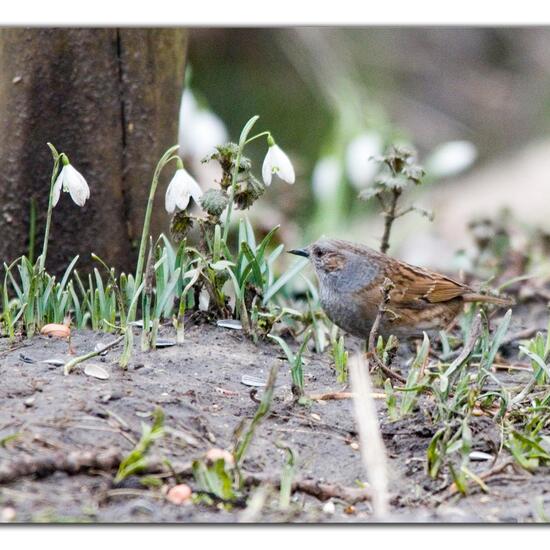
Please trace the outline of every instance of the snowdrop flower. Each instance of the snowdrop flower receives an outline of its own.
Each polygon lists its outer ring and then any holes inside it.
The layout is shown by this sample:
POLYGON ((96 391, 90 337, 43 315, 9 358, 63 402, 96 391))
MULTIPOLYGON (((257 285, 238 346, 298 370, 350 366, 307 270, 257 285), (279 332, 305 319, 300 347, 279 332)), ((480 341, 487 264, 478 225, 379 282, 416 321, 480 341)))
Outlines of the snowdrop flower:
POLYGON ((54 184, 52 205, 55 207, 59 200, 62 187, 64 192, 69 192, 72 199, 78 206, 83 207, 90 194, 89 186, 83 176, 71 165, 67 156, 63 153, 61 156, 63 166, 54 184))
POLYGON ((338 187, 342 174, 342 170, 341 165, 337 157, 333 156, 328 156, 319 160, 315 166, 312 175, 312 185, 315 196, 320 200, 325 200, 332 197, 338 187))
POLYGON ((270 134, 267 139, 269 148, 264 160, 262 168, 262 174, 263 180, 266 186, 270 185, 272 180, 272 176, 274 173, 278 175, 280 179, 290 184, 295 183, 295 172, 292 163, 284 151, 280 147, 276 145, 270 134))
POLYGON ((200 187, 193 177, 185 170, 181 161, 178 161, 178 168, 168 186, 165 197, 165 207, 168 213, 173 213, 177 207, 180 210, 185 210, 189 203, 191 196, 198 205, 199 200, 203 193, 200 187))
POLYGON ((456 175, 470 167, 477 158, 477 150, 474 144, 468 141, 450 141, 439 146, 434 149, 426 161, 426 168, 429 174, 435 177, 448 177, 456 175))
POLYGON ((228 138, 228 132, 223 122, 217 115, 206 109, 201 109, 198 105, 191 91, 186 89, 183 94, 180 108, 179 129, 179 136, 180 150, 185 152, 189 157, 199 161, 215 151, 215 147, 226 142, 228 138))
POLYGON ((383 150, 383 144, 382 140, 378 134, 371 132, 364 132, 351 141, 347 148, 345 161, 346 167, 346 172, 350 182, 356 189, 362 189, 370 183, 379 170, 379 164, 370 158, 381 154, 383 150))

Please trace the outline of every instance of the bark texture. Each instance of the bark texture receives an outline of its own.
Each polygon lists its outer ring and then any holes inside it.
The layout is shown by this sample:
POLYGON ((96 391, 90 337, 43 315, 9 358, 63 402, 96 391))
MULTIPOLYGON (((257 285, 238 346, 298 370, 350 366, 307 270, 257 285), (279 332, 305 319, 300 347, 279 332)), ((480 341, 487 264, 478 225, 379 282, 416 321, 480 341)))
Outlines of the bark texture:
MULTIPOLYGON (((65 152, 73 164, 87 179, 92 194, 83 209, 76 206, 65 192, 54 210, 47 265, 52 272, 59 272, 75 254, 80 254, 80 270, 91 266, 90 252, 94 252, 119 269, 133 271, 150 180, 157 161, 167 147, 177 143, 179 103, 183 86, 187 35, 183 29, 34 29, 0 29, 0 236, 0 260, 8 261, 27 251, 29 239, 29 219, 32 197, 37 203, 37 228, 36 255, 41 250, 52 164, 51 154, 45 143, 51 141, 60 152, 65 152)), ((168 219, 162 210, 165 181, 159 186, 152 226, 153 236, 168 227, 168 219)))

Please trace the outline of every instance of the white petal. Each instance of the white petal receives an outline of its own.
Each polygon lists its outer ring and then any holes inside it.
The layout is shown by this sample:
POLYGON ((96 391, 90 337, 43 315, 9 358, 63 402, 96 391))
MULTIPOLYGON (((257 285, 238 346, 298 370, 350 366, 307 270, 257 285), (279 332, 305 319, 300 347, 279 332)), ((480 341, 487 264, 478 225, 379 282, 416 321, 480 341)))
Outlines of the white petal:
POLYGON ((226 128, 220 118, 213 113, 204 109, 196 113, 186 127, 186 133, 193 137, 185 152, 195 159, 201 160, 208 155, 214 152, 217 145, 222 145, 227 141, 228 135, 226 128))
POLYGON ((53 196, 52 205, 55 207, 59 200, 62 186, 65 168, 65 166, 64 165, 58 176, 54 184, 53 191, 53 196))
POLYGON ((64 178, 64 185, 68 190, 73 201, 80 207, 84 206, 86 200, 89 196, 89 188, 87 183, 83 176, 70 164, 65 167, 66 171, 64 178))
POLYGON ((200 109, 191 90, 186 89, 182 95, 179 117, 179 134, 180 154, 192 159, 201 160, 207 155, 214 152, 216 146, 225 143, 228 138, 228 132, 222 120, 215 114, 207 109, 200 109))
POLYGON ((199 204, 199 200, 203 193, 202 190, 196 180, 185 170, 183 170, 183 177, 182 175, 184 187, 188 195, 191 195, 196 203, 199 204))
POLYGON ((316 197, 321 200, 327 200, 334 196, 340 182, 342 173, 341 165, 337 157, 333 156, 328 156, 319 160, 315 166, 312 175, 312 183, 313 191, 316 197))
POLYGON ((292 164, 289 158, 283 150, 278 145, 274 145, 269 149, 273 149, 272 154, 273 164, 272 171, 277 173, 280 179, 290 184, 295 183, 295 172, 292 164))
POLYGON ((428 174, 437 177, 448 177, 456 175, 470 167, 477 158, 477 149, 470 141, 451 141, 443 144, 435 148, 425 163, 428 174))
POLYGON ((197 105, 193 94, 190 89, 185 89, 182 95, 179 117, 179 136, 180 154, 188 154, 193 142, 193 135, 192 130, 193 120, 197 111, 197 105))
POLYGON ((183 210, 187 207, 190 199, 190 193, 187 178, 191 178, 184 169, 177 169, 167 189, 165 197, 165 207, 168 213, 172 213, 176 208, 183 210))
POLYGON ((272 148, 270 146, 264 160, 262 167, 262 177, 265 185, 270 186, 271 184, 273 171, 272 148))
POLYGON ((346 152, 346 171, 351 184, 358 189, 362 189, 372 181, 379 169, 379 164, 371 158, 382 153, 383 145, 380 136, 372 132, 365 132, 354 139, 348 146, 346 152))
POLYGON ((170 185, 169 185, 165 195, 165 207, 166 211, 170 214, 173 213, 176 207, 175 199, 174 195, 173 190, 170 185))

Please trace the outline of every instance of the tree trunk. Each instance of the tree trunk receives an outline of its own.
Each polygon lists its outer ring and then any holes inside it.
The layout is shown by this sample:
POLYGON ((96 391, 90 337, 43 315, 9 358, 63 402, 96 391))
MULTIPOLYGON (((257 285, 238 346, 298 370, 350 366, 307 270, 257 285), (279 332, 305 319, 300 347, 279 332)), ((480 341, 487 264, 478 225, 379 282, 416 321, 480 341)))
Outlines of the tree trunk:
MULTIPOLYGON (((183 29, 1 29, 0 35, 0 260, 7 262, 28 251, 31 199, 37 200, 37 238, 35 256, 41 252, 52 165, 51 153, 45 143, 51 141, 60 152, 65 152, 76 169, 84 175, 90 187, 90 200, 80 209, 65 192, 54 209, 47 264, 52 273, 62 271, 74 254, 82 255, 78 264, 82 270, 91 266, 90 252, 95 252, 109 264, 127 271, 133 271, 151 178, 157 161, 166 149, 177 142, 179 104, 183 86, 187 35, 183 29)), ((152 226, 154 236, 168 227, 168 217, 163 211, 164 180, 159 186, 152 226)))

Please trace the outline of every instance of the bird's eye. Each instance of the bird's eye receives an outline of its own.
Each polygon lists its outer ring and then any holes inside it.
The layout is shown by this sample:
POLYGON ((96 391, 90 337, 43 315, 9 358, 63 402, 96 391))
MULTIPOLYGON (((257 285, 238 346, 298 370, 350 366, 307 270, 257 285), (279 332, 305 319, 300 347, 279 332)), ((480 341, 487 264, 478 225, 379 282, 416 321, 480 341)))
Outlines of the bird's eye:
POLYGON ((317 258, 321 258, 324 254, 324 251, 320 249, 316 249, 314 253, 317 258))

